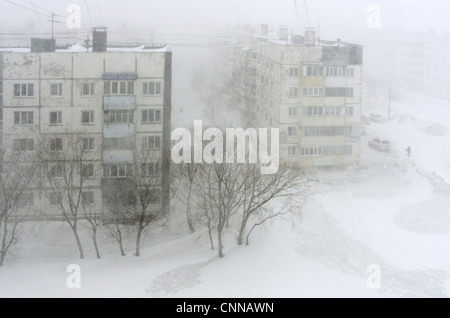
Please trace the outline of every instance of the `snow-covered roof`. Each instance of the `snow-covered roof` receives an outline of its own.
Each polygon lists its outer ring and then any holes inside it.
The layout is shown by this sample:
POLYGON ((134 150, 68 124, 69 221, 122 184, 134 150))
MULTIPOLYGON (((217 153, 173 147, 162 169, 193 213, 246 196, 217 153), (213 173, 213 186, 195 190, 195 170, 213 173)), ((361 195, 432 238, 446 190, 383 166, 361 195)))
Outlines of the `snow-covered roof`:
MULTIPOLYGON (((122 47, 113 46, 107 48, 107 52, 128 52, 135 53, 150 52, 154 53, 163 52, 171 52, 170 47, 162 45, 155 46, 145 45, 133 47, 124 46, 122 47)), ((92 52, 92 48, 87 49, 83 46, 79 44, 76 44, 64 49, 58 49, 54 52, 59 53, 79 53, 92 52)), ((28 48, 22 47, 19 48, 9 47, 7 48, 0 48, 0 52, 26 53, 30 53, 32 49, 28 48)))

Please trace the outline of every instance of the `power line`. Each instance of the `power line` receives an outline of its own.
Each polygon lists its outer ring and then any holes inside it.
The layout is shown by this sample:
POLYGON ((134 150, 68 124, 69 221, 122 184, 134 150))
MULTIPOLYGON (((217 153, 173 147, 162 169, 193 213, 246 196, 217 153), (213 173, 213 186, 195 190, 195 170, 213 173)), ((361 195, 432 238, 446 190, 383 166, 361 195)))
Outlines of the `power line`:
POLYGON ((309 29, 310 27, 311 29, 311 24, 309 16, 308 8, 306 0, 303 0, 304 5, 307 19, 309 29))
POLYGON ((93 26, 93 24, 90 11, 87 3, 87 0, 85 0, 85 4, 87 9, 88 14, 91 25, 92 28, 93 26))
POLYGON ((297 2, 297 0, 294 0, 295 10, 297 22, 299 29, 303 29, 304 27, 303 20, 302 20, 300 15, 299 12, 297 2))
POLYGON ((36 7, 33 0, 30 0, 31 3, 36 14, 36 15, 38 18, 43 29, 45 29, 44 25, 41 18, 37 12, 36 7))
POLYGON ((100 17, 102 25, 104 25, 104 21, 102 12, 100 4, 100 2, 101 1, 97 0, 97 4, 99 13, 100 13, 100 17))
POLYGON ((37 11, 21 5, 17 3, 13 2, 9 0, 4 0, 7 2, 14 5, 24 9, 35 13, 46 17, 49 18, 51 18, 51 16, 37 11))

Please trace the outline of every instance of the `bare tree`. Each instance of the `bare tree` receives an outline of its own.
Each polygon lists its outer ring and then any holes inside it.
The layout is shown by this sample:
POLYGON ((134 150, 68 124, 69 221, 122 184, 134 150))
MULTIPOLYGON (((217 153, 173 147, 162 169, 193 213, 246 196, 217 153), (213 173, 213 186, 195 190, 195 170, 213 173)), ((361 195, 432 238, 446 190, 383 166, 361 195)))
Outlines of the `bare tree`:
POLYGON ((99 259, 101 258, 97 240, 97 235, 99 228, 101 224, 101 219, 102 215, 99 210, 92 206, 93 203, 91 199, 91 192, 84 192, 84 195, 82 195, 82 205, 83 217, 88 224, 80 223, 86 227, 93 242, 97 258, 99 259))
POLYGON ((269 220, 286 214, 301 207, 301 201, 308 186, 310 180, 301 168, 285 164, 281 166, 276 174, 268 175, 261 175, 260 168, 256 165, 245 165, 241 173, 244 183, 241 218, 238 235, 238 244, 242 245, 244 239, 246 228, 250 219, 254 217, 258 220, 253 226, 247 236, 247 245, 248 239, 253 229, 269 220), (278 209, 277 205, 282 201, 282 207, 278 209))
MULTIPOLYGON (((204 214, 209 222, 215 221, 218 242, 218 251, 219 257, 223 257, 223 238, 224 230, 229 219, 238 212, 243 194, 243 183, 240 182, 239 173, 242 165, 226 164, 213 164, 209 165, 200 165, 199 176, 196 182, 196 187, 199 192, 199 196, 203 199, 199 207, 203 210, 204 214)), ((208 225, 209 233, 211 234, 210 222, 208 225)))
POLYGON ((177 172, 180 175, 178 176, 181 180, 182 178, 181 185, 186 191, 178 191, 178 196, 180 200, 186 204, 186 216, 187 224, 191 233, 195 232, 194 222, 196 219, 192 212, 193 198, 194 193, 195 179, 197 175, 198 169, 198 165, 193 163, 185 163, 179 165, 177 172))
POLYGON ((38 154, 42 183, 42 191, 44 195, 58 210, 57 216, 69 225, 75 238, 81 259, 85 257, 78 231, 79 220, 85 216, 85 206, 93 203, 90 201, 91 195, 89 189, 93 186, 100 186, 95 183, 98 178, 95 178, 96 173, 101 170, 101 151, 102 147, 100 141, 83 132, 70 132, 70 133, 47 135, 42 136, 38 145, 38 154))
POLYGON ((123 244, 124 239, 130 235, 129 226, 127 223, 129 221, 126 216, 121 209, 114 209, 111 205, 110 208, 113 208, 112 213, 114 217, 106 221, 104 225, 104 229, 106 229, 106 234, 113 239, 119 246, 121 256, 127 256, 124 249, 123 244))
POLYGON ((34 143, 26 139, 16 139, 11 147, 4 147, 10 151, 6 152, 2 151, 1 155, 0 188, 0 201, 1 205, 0 212, 0 235, 1 239, 0 260, 0 266, 2 266, 10 250, 17 241, 17 230, 19 225, 30 212, 33 208, 33 194, 32 189, 36 168, 36 162, 34 156, 25 152, 34 150, 34 143))
MULTIPOLYGON (((121 249, 121 253, 123 253, 121 224, 129 224, 135 226, 136 234, 136 241, 135 256, 140 256, 140 250, 143 232, 151 223, 162 218, 165 212, 162 206, 162 178, 170 178, 170 175, 162 175, 162 165, 161 152, 154 150, 143 149, 135 152, 133 163, 128 163, 124 177, 121 179, 110 179, 104 191, 105 204, 108 206, 111 216, 110 224, 116 224, 115 228, 110 226, 114 233, 114 237, 118 240, 121 249)), ((112 164, 114 170, 121 168, 112 164)))

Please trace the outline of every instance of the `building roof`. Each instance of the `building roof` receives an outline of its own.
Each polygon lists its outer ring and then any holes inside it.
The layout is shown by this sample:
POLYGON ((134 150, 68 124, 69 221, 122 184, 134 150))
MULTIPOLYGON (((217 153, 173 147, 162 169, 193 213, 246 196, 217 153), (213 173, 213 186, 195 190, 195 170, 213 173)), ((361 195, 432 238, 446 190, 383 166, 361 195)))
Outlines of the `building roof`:
MULTIPOLYGON (((171 52, 170 47, 163 45, 136 45, 138 46, 116 44, 118 45, 112 45, 107 48, 107 52, 118 52, 137 53, 152 52, 150 53, 167 52, 171 52)), ((60 49, 56 49, 55 53, 81 53, 92 52, 92 48, 86 49, 84 46, 77 44, 60 49)), ((30 53, 32 48, 28 47, 0 47, 0 52, 25 53, 30 53)))

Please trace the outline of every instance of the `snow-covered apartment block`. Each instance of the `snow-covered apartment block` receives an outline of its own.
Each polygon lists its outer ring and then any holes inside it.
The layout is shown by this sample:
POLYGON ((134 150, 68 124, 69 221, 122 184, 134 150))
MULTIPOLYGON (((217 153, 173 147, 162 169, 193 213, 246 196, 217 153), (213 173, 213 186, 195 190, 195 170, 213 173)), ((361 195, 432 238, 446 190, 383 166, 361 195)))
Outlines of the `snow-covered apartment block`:
MULTIPOLYGON (((105 210, 106 200, 121 198, 127 190, 127 182, 133 175, 133 164, 141 151, 152 152, 153 163, 147 162, 149 173, 162 176, 151 199, 151 210, 169 213, 169 191, 171 110, 172 56, 167 47, 108 47, 106 31, 95 30, 92 47, 87 48, 78 45, 55 50, 55 41, 33 39, 31 49, 3 49, 0 53, 0 94, 4 153, 22 152, 32 154, 38 151, 45 153, 62 151, 71 144, 65 144, 65 136, 80 136, 83 151, 99 149, 88 168, 82 171, 85 177, 81 202, 102 214, 109 213, 105 210), (38 142, 45 136, 50 142, 44 145, 38 142)), ((20 208, 35 207, 51 216, 59 216, 58 198, 53 199, 41 194, 47 183, 32 182, 20 201, 20 208)), ((54 178, 64 178, 57 164, 50 172, 54 178)), ((17 162, 17 166, 26 172, 26 163, 17 162)))
POLYGON ((339 41, 324 41, 319 39, 313 30, 306 31, 304 35, 290 35, 287 27, 281 27, 279 32, 269 32, 268 25, 262 25, 259 35, 244 30, 232 35, 238 41, 226 52, 224 62, 219 64, 233 83, 233 94, 242 95, 237 99, 243 102, 247 113, 245 117, 250 120, 247 126, 280 128, 280 157, 285 161, 298 163, 302 166, 337 166, 358 164, 360 156, 360 147, 362 100, 362 79, 363 53, 362 46, 339 41))

